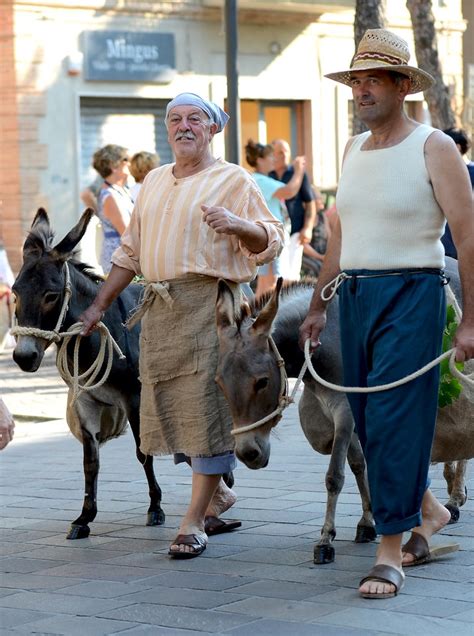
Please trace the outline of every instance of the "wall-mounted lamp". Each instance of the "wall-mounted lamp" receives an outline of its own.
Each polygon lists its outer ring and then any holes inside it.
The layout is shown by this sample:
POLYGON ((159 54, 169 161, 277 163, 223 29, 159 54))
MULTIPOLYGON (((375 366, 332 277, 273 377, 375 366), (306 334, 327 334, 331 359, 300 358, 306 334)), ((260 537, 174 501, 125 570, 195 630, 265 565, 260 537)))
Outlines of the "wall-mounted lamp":
POLYGON ((75 51, 66 58, 67 72, 69 76, 76 76, 82 74, 83 60, 84 56, 83 53, 79 51, 75 51))

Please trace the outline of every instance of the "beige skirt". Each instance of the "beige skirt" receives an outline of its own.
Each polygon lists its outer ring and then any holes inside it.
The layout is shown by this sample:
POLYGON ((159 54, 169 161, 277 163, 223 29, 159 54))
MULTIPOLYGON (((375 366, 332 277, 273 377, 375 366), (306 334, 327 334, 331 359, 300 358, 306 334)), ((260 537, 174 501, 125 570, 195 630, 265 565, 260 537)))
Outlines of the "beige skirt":
MULTIPOLYGON (((190 275, 184 278, 168 281, 168 290, 173 302, 171 307, 158 293, 143 318, 140 345, 140 378, 142 385, 140 415, 141 452, 153 455, 164 455, 182 452, 191 457, 216 455, 234 449, 234 441, 230 433, 232 421, 230 412, 223 394, 215 382, 218 358, 218 342, 216 326, 215 309, 217 290, 217 279, 200 275, 190 275)), ((236 306, 240 307, 240 288, 238 284, 229 283, 234 292, 236 306)))

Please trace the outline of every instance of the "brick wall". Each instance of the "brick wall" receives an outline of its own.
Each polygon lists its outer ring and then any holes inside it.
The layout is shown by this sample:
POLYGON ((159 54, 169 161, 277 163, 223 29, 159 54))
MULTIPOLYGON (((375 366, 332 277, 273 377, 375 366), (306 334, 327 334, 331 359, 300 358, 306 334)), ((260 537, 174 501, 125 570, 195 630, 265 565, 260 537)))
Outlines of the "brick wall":
POLYGON ((4 243, 12 268, 17 272, 21 261, 20 250, 23 237, 21 218, 20 160, 19 145, 19 131, 15 63, 15 45, 13 7, 11 3, 6 3, 0 5, 0 92, 2 96, 0 103, 0 146, 2 150, 0 154, 0 240, 4 243))

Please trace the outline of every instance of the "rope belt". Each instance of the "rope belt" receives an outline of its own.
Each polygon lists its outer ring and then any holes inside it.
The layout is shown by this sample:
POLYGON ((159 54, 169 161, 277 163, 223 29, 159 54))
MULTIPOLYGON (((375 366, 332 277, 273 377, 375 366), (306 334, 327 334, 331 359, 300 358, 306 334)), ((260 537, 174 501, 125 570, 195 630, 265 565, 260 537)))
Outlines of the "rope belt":
MULTIPOLYGON (((281 376, 281 387, 278 407, 272 413, 254 423, 239 428, 235 428, 230 432, 234 435, 245 433, 258 428, 273 418, 279 417, 274 424, 275 427, 281 417, 283 412, 293 401, 307 370, 315 381, 327 388, 338 392, 349 393, 371 393, 384 391, 401 386, 421 376, 446 359, 449 359, 449 368, 452 375, 466 385, 474 387, 474 374, 463 374, 457 369, 455 357, 457 349, 451 348, 418 370, 398 380, 386 384, 369 387, 348 387, 332 383, 322 378, 315 370, 311 360, 310 339, 306 340, 304 344, 305 361, 302 367, 290 396, 286 395, 287 377, 284 367, 284 363, 273 339, 269 336, 269 342, 276 356, 281 376)), ((352 277, 342 271, 322 289, 321 296, 322 300, 330 300, 336 293, 339 286, 346 280, 352 277), (325 291, 329 289, 329 296, 325 297, 325 291)), ((449 302, 453 304, 457 317, 461 318, 462 312, 452 291, 448 285, 447 290, 449 302)), ((387 275, 400 275, 397 271, 387 275)), ((373 275, 361 276, 357 277, 374 277, 373 275)))
POLYGON ((349 274, 344 271, 340 272, 337 276, 323 287, 321 293, 321 299, 327 302, 331 300, 336 294, 339 287, 343 284, 345 280, 350 280, 376 278, 390 276, 401 276, 420 273, 427 273, 437 275, 443 280, 443 284, 446 285, 450 282, 442 270, 421 268, 403 270, 382 272, 366 274, 349 274))
POLYGON ((173 304, 173 300, 169 292, 169 283, 166 281, 160 282, 148 283, 145 288, 143 295, 139 303, 126 322, 125 326, 130 329, 141 320, 144 315, 151 305, 154 300, 156 295, 159 295, 171 308, 173 304))
POLYGON ((55 329, 50 331, 36 328, 14 325, 9 332, 14 336, 30 336, 40 338, 57 343, 61 342, 57 355, 56 364, 61 377, 72 390, 72 405, 77 399, 81 393, 99 388, 105 383, 110 373, 113 361, 113 350, 117 352, 119 359, 124 359, 125 357, 107 327, 102 321, 97 324, 97 328, 100 333, 100 347, 97 357, 88 369, 83 373, 79 374, 79 353, 81 337, 82 322, 75 323, 65 332, 59 331, 64 320, 72 293, 70 279, 69 266, 65 262, 65 294, 63 303, 55 329), (72 373, 69 369, 67 354, 67 345, 72 337, 76 338, 74 346, 73 359, 73 368, 72 373), (100 372, 107 354, 107 363, 101 378, 94 383, 100 372))

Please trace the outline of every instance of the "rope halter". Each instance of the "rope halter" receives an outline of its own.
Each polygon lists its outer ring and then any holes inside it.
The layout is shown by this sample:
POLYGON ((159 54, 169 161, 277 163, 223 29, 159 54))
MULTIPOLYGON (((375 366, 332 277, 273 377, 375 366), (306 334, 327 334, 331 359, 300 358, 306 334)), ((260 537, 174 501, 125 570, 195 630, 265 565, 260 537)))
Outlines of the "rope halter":
POLYGON ((269 340, 270 347, 276 357, 276 361, 279 368, 280 376, 280 389, 278 402, 278 406, 268 415, 255 422, 245 426, 231 429, 231 435, 236 435, 248 432, 256 429, 274 418, 278 418, 275 422, 273 426, 277 425, 282 416, 283 411, 293 402, 301 380, 299 377, 291 394, 292 395, 288 395, 288 380, 285 368, 285 364, 272 337, 270 335, 269 340))
POLYGON ((113 350, 117 352, 119 359, 125 359, 124 355, 105 324, 101 321, 96 325, 100 335, 100 348, 97 356, 89 368, 83 373, 79 374, 79 352, 83 322, 77 322, 64 332, 60 331, 66 315, 72 293, 69 266, 66 261, 65 266, 65 278, 64 299, 56 325, 53 330, 43 330, 39 328, 20 326, 15 323, 9 332, 14 336, 29 336, 44 339, 50 342, 61 343, 57 352, 56 364, 61 377, 72 390, 72 405, 81 393, 99 388, 105 383, 110 373, 113 361, 113 350), (67 345, 72 337, 76 337, 73 354, 73 368, 72 373, 69 369, 67 353, 67 345), (101 378, 94 383, 99 374, 105 359, 107 353, 107 363, 101 378))

